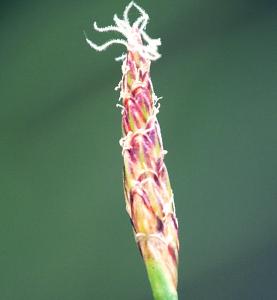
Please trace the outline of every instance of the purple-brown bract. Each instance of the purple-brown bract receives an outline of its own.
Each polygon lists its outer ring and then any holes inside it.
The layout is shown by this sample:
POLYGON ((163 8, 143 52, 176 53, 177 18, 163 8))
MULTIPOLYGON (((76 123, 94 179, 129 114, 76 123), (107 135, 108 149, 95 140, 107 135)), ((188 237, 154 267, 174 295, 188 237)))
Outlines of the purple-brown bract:
POLYGON ((159 124, 156 117, 158 112, 158 99, 154 93, 150 76, 150 67, 151 61, 160 58, 157 48, 160 44, 160 39, 151 39, 144 30, 148 21, 148 14, 132 1, 126 8, 123 15, 123 20, 114 15, 115 26, 100 28, 94 22, 94 28, 100 32, 113 31, 119 32, 125 36, 127 41, 119 39, 109 41, 103 45, 99 46, 87 39, 91 47, 100 51, 115 43, 124 44, 127 48, 128 52, 119 59, 123 59, 122 70, 123 76, 119 84, 121 105, 122 111, 122 126, 123 136, 120 141, 124 163, 124 188, 126 204, 126 208, 132 222, 135 238, 145 262, 153 293, 156 300, 172 300, 178 299, 177 292, 177 276, 179 243, 178 238, 178 225, 175 213, 173 194, 164 160, 165 151, 163 147, 159 124), (128 17, 128 13, 131 7, 135 7, 141 14, 131 26, 128 17))

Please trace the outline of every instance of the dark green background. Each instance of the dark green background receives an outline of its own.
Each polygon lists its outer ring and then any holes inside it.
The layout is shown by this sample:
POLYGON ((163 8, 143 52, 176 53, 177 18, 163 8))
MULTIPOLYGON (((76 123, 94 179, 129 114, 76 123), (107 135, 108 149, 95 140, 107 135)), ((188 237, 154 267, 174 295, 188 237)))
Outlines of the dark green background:
MULTIPOLYGON (((112 60, 125 50, 118 45, 101 54, 90 49, 84 40, 83 29, 94 42, 100 43, 115 35, 92 32, 92 20, 98 20, 100 25, 111 24, 113 13, 122 14, 126 1, 26 1, 1 2, 0 15, 0 101, 0 177, 0 300, 98 300, 151 299, 151 293, 142 261, 136 247, 125 208, 122 189, 120 135, 120 112, 115 106, 118 96, 114 89, 121 76, 120 64, 112 60)), ((174 191, 180 230, 180 268, 179 285, 180 299, 200 300, 243 299, 277 299, 277 217, 276 151, 277 147, 277 5, 276 1, 224 0, 187 0, 183 1, 138 1, 152 16, 148 29, 150 36, 161 37, 163 43, 160 49, 163 57, 152 65, 152 78, 157 95, 163 97, 159 116, 165 147, 169 152, 166 159, 174 191)))

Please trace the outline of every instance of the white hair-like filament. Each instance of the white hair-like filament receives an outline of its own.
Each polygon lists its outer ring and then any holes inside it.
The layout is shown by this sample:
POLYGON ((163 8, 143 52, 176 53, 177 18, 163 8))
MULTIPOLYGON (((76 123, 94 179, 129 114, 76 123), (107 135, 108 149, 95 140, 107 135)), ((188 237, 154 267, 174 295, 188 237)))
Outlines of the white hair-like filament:
MULTIPOLYGON (((135 3, 132 0, 126 7, 123 14, 123 19, 121 19, 115 14, 113 18, 115 25, 108 26, 104 27, 99 27, 95 21, 93 24, 94 29, 99 32, 116 32, 121 34, 127 39, 113 39, 101 45, 98 45, 88 39, 86 35, 85 36, 87 43, 94 49, 98 51, 104 51, 110 46, 114 44, 121 44, 125 46, 127 50, 136 51, 143 57, 150 60, 157 60, 161 56, 158 51, 158 47, 161 43, 160 39, 153 39, 149 37, 145 31, 149 18, 148 14, 139 6, 135 3), (130 24, 129 17, 129 11, 133 6, 141 15, 136 19, 132 25, 130 24)), ((125 59, 123 56, 115 60, 125 59)))

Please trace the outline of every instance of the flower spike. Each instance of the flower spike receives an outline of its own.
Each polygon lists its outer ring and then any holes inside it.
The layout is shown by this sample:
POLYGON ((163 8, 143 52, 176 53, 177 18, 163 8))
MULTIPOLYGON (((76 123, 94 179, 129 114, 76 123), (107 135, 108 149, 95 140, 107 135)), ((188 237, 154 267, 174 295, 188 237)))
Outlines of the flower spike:
POLYGON ((156 60, 160 57, 158 47, 161 43, 160 39, 151 39, 145 31, 149 18, 148 14, 133 1, 125 8, 122 19, 114 15, 114 25, 100 28, 94 21, 94 30, 101 32, 113 31, 122 34, 125 39, 113 39, 101 45, 97 45, 85 37, 89 45, 97 51, 103 51, 113 44, 123 44, 127 49, 127 53, 116 59, 122 61, 122 78, 115 90, 120 89, 120 102, 116 106, 121 108, 122 120, 122 130, 123 136, 119 142, 122 148, 123 162, 124 192, 127 212, 133 225, 134 236, 141 254, 144 260, 155 300, 178 300, 177 289, 177 276, 179 243, 178 238, 178 224, 176 216, 173 194, 164 160, 166 152, 163 147, 160 128, 157 118, 159 110, 159 98, 155 95, 150 75, 150 69, 151 61, 156 60), (131 8, 135 8, 139 12, 139 16, 131 26, 128 15, 131 8))

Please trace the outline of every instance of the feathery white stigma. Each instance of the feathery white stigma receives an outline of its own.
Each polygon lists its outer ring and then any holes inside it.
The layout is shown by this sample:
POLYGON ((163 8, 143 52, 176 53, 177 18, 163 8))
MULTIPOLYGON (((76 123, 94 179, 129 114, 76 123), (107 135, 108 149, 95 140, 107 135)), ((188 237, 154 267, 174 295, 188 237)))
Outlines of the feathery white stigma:
MULTIPOLYGON (((123 19, 121 19, 115 14, 113 18, 115 25, 103 27, 99 27, 95 21, 93 25, 95 30, 99 32, 109 32, 114 31, 122 34, 126 39, 113 39, 101 45, 97 45, 87 38, 85 33, 86 42, 94 49, 98 51, 103 51, 113 44, 121 44, 125 46, 128 51, 137 51, 140 55, 146 59, 152 60, 156 60, 162 56, 158 52, 158 48, 161 44, 160 39, 153 39, 149 37, 145 31, 147 24, 149 20, 149 16, 142 8, 132 1, 126 7, 123 14, 123 19), (128 15, 130 10, 132 7, 136 8, 140 15, 131 26, 128 15)), ((123 55, 116 60, 124 59, 126 57, 123 55)))

